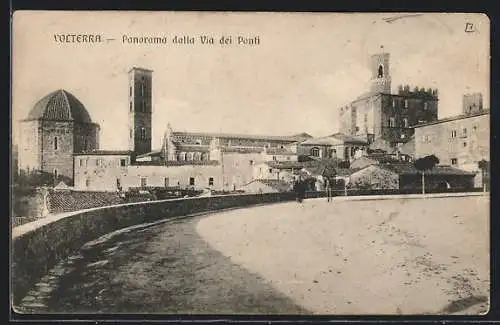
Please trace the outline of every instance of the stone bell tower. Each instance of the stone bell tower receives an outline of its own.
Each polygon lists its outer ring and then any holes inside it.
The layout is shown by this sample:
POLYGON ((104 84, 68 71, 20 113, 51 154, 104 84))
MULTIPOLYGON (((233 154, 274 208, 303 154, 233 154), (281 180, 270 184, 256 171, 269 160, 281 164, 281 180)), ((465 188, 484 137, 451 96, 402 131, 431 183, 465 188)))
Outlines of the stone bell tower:
POLYGON ((371 69, 372 73, 371 82, 371 92, 378 92, 390 94, 391 92, 391 79, 389 63, 390 58, 390 54, 385 52, 382 45, 380 53, 371 56, 371 69))
POLYGON ((129 149, 135 154, 133 156, 151 152, 152 148, 152 71, 147 69, 133 67, 129 72, 129 122, 130 126, 129 135, 129 149))

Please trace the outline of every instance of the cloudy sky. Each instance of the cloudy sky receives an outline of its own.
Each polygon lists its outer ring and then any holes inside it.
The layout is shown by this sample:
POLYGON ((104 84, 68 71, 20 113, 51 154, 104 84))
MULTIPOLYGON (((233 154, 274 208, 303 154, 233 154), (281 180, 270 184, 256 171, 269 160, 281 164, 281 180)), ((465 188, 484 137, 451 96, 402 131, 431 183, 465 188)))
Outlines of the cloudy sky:
POLYGON ((477 14, 425 14, 409 17, 403 14, 263 13, 244 13, 100 12, 84 13, 17 12, 14 17, 13 33, 13 136, 16 141, 16 121, 25 117, 37 100, 55 89, 66 89, 82 101, 95 121, 101 125, 101 148, 106 149, 126 149, 128 139, 128 70, 133 66, 153 69, 153 147, 157 147, 168 122, 176 130, 279 135, 307 132, 315 136, 323 136, 337 131, 338 108, 369 89, 370 76, 369 55, 380 52, 381 44, 391 56, 392 91, 396 92, 398 84, 440 89, 439 118, 460 114, 463 93, 483 92, 485 104, 489 108, 489 21, 486 16, 477 14), (186 35, 196 37, 197 45, 134 45, 122 43, 122 36, 165 36, 169 38, 186 35), (260 37, 260 46, 227 46, 198 44, 200 35, 212 35, 216 42, 222 36, 260 37), (55 33, 99 34, 117 40, 100 44, 55 43, 52 37, 55 33), (465 32, 466 24, 472 24, 473 32, 465 32))

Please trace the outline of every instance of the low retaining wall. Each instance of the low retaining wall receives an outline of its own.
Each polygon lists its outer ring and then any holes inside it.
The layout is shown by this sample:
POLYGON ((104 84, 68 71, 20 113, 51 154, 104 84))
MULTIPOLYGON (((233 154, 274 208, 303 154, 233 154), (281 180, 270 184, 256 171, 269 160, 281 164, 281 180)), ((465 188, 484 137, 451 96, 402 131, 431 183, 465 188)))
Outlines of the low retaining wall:
POLYGON ((230 195, 196 198, 177 199, 136 203, 127 204, 96 208, 50 216, 15 228, 12 232, 12 289, 14 305, 17 305, 28 292, 58 261, 67 257, 79 250, 82 245, 101 236, 119 229, 172 217, 180 216, 203 212, 239 207, 293 200, 293 193, 266 193, 268 194, 240 195, 230 195))

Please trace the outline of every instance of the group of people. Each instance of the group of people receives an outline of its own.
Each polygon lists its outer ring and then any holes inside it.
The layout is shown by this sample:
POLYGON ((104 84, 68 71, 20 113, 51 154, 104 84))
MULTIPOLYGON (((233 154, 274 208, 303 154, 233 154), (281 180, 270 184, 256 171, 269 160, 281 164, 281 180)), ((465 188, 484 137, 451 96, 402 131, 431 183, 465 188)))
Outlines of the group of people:
MULTIPOLYGON (((297 202, 301 203, 305 197, 305 194, 308 188, 307 182, 300 175, 293 181, 293 190, 295 194, 297 202)), ((328 178, 324 178, 320 176, 316 179, 315 188, 317 192, 326 191, 327 202, 332 202, 332 188, 330 180, 328 178)))

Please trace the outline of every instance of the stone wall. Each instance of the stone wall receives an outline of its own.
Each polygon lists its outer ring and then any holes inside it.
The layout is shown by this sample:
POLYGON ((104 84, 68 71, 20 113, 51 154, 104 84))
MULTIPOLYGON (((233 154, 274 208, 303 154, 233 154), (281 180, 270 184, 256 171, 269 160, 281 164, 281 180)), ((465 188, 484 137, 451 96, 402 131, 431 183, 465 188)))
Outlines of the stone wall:
POLYGON ((152 222, 167 218, 217 210, 292 200, 294 199, 293 193, 269 193, 267 194, 214 196, 214 197, 168 200, 127 204, 101 208, 97 208, 80 211, 61 216, 53 216, 15 228, 12 235, 12 287, 14 305, 18 304, 31 288, 60 260, 66 258, 78 250, 84 244, 101 236, 119 229, 143 223, 152 222))

